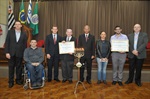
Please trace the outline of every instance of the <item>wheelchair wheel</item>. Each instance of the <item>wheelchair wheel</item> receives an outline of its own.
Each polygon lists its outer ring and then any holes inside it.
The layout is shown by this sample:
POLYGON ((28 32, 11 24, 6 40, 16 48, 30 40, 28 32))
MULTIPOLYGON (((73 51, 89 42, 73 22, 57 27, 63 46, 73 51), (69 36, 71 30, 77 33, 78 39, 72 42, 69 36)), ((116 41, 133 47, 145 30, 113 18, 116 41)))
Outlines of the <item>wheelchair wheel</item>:
POLYGON ((24 90, 27 90, 28 89, 28 85, 26 84, 23 86, 24 90))

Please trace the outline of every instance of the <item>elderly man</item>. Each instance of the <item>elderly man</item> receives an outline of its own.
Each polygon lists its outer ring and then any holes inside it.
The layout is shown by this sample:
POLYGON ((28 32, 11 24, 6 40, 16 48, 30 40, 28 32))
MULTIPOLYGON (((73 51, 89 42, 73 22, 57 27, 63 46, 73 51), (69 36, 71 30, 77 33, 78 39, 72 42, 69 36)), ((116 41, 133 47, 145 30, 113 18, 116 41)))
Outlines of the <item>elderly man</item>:
POLYGON ((91 75, 92 63, 92 59, 94 59, 95 55, 95 37, 91 34, 90 33, 90 27, 87 25, 85 25, 84 28, 84 33, 79 36, 78 46, 84 48, 84 56, 80 58, 82 59, 80 60, 83 65, 82 66, 80 69, 80 81, 82 81, 83 83, 84 79, 84 75, 85 63, 86 63, 87 72, 87 76, 86 79, 87 83, 91 84, 91 75))
MULTIPOLYGON (((62 70, 62 76, 63 78, 62 83, 66 82, 68 79, 69 83, 72 83, 73 73, 74 59, 74 54, 73 53, 69 53, 67 54, 62 54, 61 56, 62 70)), ((64 41, 61 41, 65 43, 66 42, 70 42, 70 41, 75 43, 76 42, 76 38, 72 36, 73 32, 72 34, 72 29, 67 29, 66 34, 66 36, 61 39, 64 41)))
POLYGON ((129 60, 129 77, 127 81, 124 83, 127 84, 132 83, 134 76, 134 71, 136 68, 135 80, 135 84, 136 82, 137 86, 142 86, 141 81, 141 72, 144 60, 146 57, 146 46, 148 42, 148 38, 147 33, 145 33, 141 32, 141 28, 140 24, 135 24, 133 29, 134 31, 133 33, 129 34, 128 39, 129 37, 129 52, 128 56, 129 60))
POLYGON ((32 87, 41 86, 42 82, 42 77, 43 65, 41 64, 44 60, 44 55, 42 51, 42 48, 38 48, 37 45, 37 41, 33 39, 32 39, 30 43, 31 46, 30 47, 25 49, 24 54, 24 59, 26 63, 26 66, 28 70, 30 73, 31 79, 31 83, 32 87))

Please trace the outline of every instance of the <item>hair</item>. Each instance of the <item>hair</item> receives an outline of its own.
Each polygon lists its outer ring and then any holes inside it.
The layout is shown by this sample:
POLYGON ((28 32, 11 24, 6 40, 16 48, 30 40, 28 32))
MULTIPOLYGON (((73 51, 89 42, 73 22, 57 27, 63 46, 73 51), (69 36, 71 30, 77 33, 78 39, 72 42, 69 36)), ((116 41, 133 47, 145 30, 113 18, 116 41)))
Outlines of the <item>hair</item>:
POLYGON ((29 40, 31 41, 34 40, 37 42, 37 40, 33 38, 34 39, 29 40))
POLYGON ((90 30, 90 26, 89 25, 85 25, 84 28, 87 26, 90 30))
POLYGON ((21 24, 22 24, 21 21, 17 20, 16 19, 15 23, 18 22, 21 24))
POLYGON ((55 27, 59 28, 56 26, 58 25, 53 25, 52 28, 55 27))
POLYGON ((114 30, 116 30, 116 28, 118 28, 122 29, 121 26, 115 26, 114 30))
POLYGON ((103 33, 101 32, 105 32, 106 35, 107 33, 105 31, 102 31, 98 34, 101 35, 103 33))

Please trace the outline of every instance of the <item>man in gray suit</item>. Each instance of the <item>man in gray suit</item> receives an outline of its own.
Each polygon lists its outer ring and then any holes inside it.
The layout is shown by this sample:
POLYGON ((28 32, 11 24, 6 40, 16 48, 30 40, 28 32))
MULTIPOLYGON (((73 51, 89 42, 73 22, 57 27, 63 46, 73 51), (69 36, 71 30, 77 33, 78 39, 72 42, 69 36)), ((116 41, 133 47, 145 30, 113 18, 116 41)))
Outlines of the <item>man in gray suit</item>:
POLYGON ((141 27, 140 24, 135 24, 133 29, 134 31, 134 33, 129 34, 128 39, 129 37, 129 51, 128 55, 129 61, 129 77, 127 81, 124 83, 127 84, 132 83, 134 76, 134 69, 136 69, 135 79, 135 83, 139 86, 142 86, 141 81, 141 72, 144 60, 146 57, 146 46, 148 42, 148 38, 147 33, 143 33, 139 31, 141 31, 141 27))

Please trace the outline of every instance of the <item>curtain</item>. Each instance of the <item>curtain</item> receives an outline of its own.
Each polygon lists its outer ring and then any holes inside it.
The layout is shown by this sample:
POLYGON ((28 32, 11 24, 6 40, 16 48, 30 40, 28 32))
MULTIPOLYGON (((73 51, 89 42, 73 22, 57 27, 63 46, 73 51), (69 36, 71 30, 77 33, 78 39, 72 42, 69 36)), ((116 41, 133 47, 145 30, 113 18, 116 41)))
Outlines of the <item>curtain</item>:
MULTIPOLYGON (((58 32, 61 36, 65 36, 66 34, 66 29, 70 28, 73 30, 73 34, 77 39, 80 34, 84 33, 82 28, 86 25, 89 25, 91 29, 90 33, 94 35, 96 40, 99 39, 99 33, 104 30, 107 34, 107 38, 109 41, 110 37, 110 36, 114 34, 114 27, 117 25, 121 26, 123 30, 122 32, 127 35, 130 33, 132 33, 134 24, 138 23, 141 24, 143 32, 150 33, 150 1, 117 1, 109 0, 103 1, 105 0, 85 1, 87 0, 82 1, 76 0, 78 1, 75 0, 71 1, 47 1, 39 2, 39 34, 35 37, 38 39, 45 39, 47 35, 51 33, 51 29, 53 25, 57 25, 58 27, 58 32)), ((14 10, 15 18, 18 19, 19 10, 21 2, 15 2, 14 10)), ((25 11, 27 14, 28 2, 24 2, 25 6, 25 11)), ((35 2, 33 2, 33 6, 32 9, 34 8, 35 2)), ((150 34, 149 37, 150 39, 150 34)))

